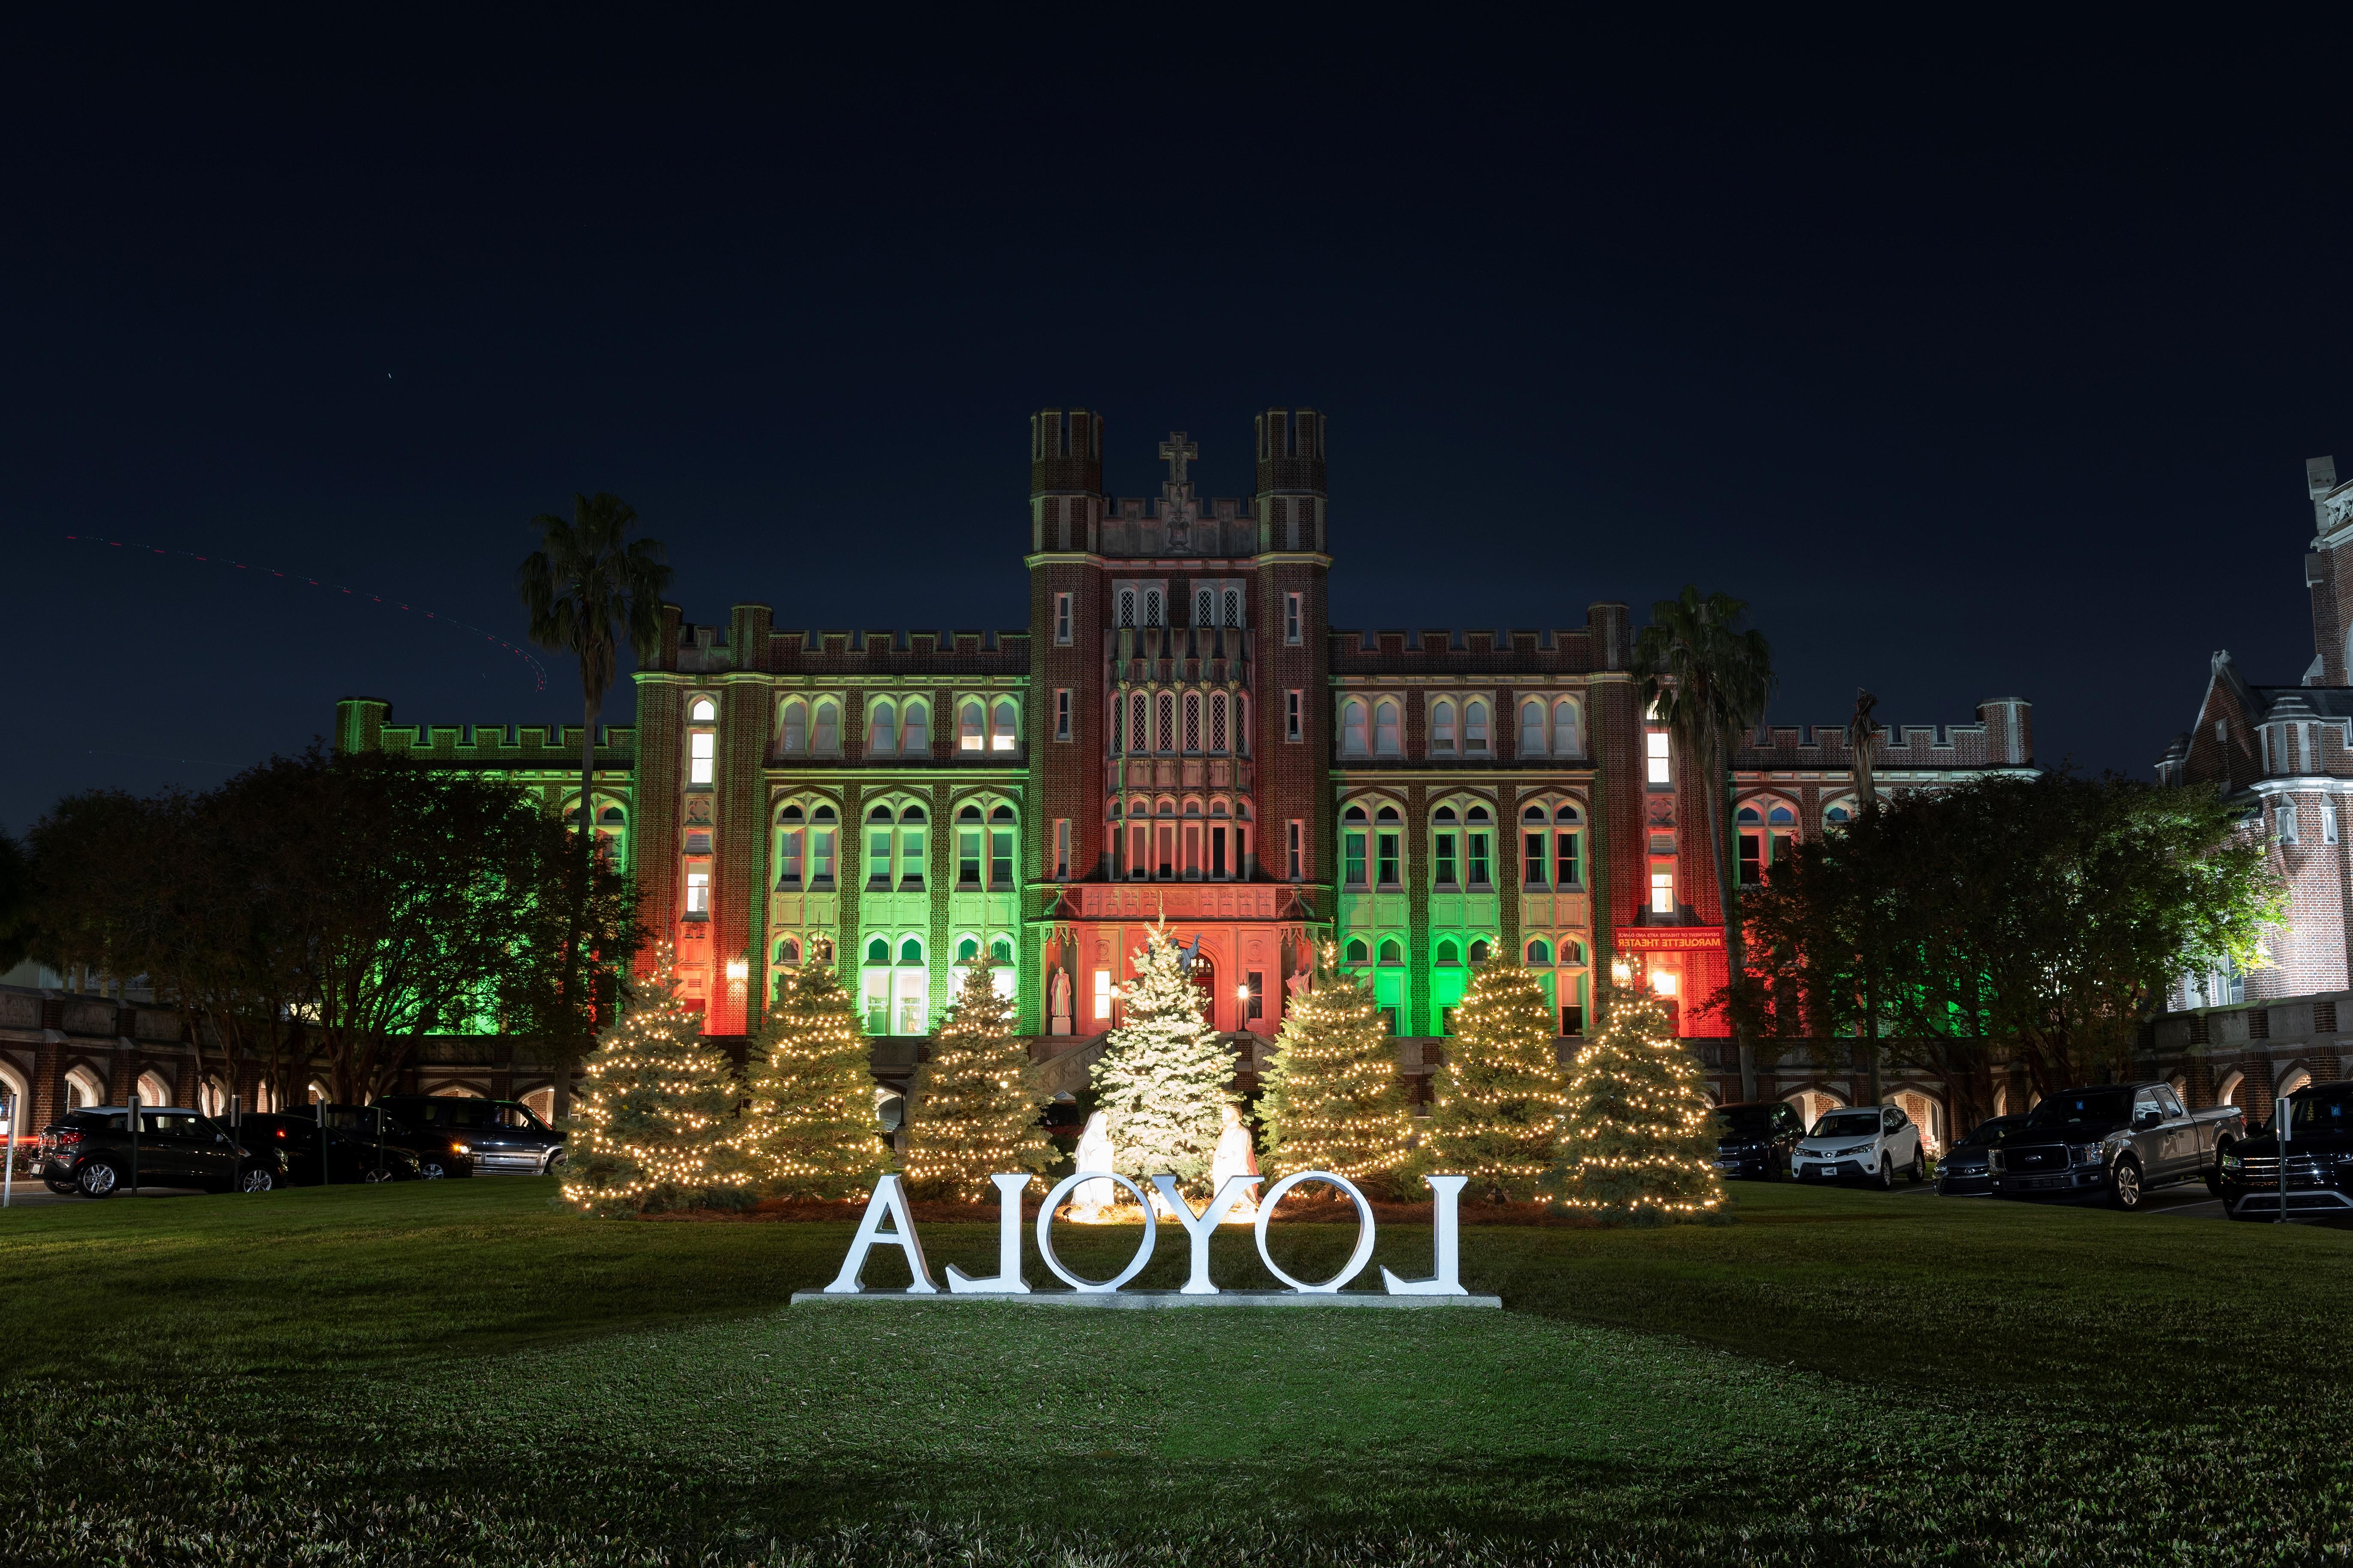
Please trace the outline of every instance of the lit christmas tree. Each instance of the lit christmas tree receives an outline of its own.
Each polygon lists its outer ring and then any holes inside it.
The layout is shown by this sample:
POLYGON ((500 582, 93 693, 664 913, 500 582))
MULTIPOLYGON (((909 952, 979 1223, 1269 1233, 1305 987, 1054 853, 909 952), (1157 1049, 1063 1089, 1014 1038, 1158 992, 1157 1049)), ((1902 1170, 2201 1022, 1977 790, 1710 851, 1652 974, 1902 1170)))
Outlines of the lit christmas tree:
POLYGON ((671 950, 662 948, 658 970, 585 1064, 585 1082, 573 1100, 562 1189, 565 1200, 586 1213, 611 1216, 702 1207, 743 1207, 751 1202, 754 1175, 734 1143, 740 1091, 727 1054, 704 1043, 699 1016, 687 1010, 678 995, 671 950))
POLYGON ((1676 1042, 1667 1016, 1646 986, 1628 984, 1610 993, 1604 1028, 1580 1051, 1568 1079, 1558 1163, 1543 1184, 1561 1205, 1618 1222, 1651 1223, 1690 1221, 1722 1212, 1725 1196, 1713 1163, 1717 1141, 1697 1066, 1676 1042))
POLYGON ((1411 1110, 1398 1079, 1395 1049, 1384 1015, 1368 989, 1335 967, 1335 949, 1324 943, 1308 994, 1291 999, 1257 1108, 1268 1137, 1267 1170, 1275 1176, 1309 1169, 1335 1173, 1359 1184, 1387 1185, 1407 1159, 1411 1110))
POLYGON ((742 1147, 764 1190, 786 1197, 862 1200, 871 1193, 875 1177, 891 1167, 891 1152, 877 1122, 871 1054, 851 997, 830 963, 812 961, 797 971, 774 1000, 753 1044, 742 1147))
POLYGON ((1228 1087, 1235 1072, 1233 1055, 1204 1017, 1203 994, 1189 977, 1183 951, 1161 925, 1155 925, 1138 959, 1138 975, 1122 993, 1124 1021, 1109 1037, 1105 1052, 1093 1066, 1092 1079, 1114 1146, 1114 1170, 1145 1183, 1156 1173, 1172 1173, 1189 1187, 1203 1190, 1222 1127, 1221 1108, 1234 1100, 1228 1087))
POLYGON ((955 1004, 934 1037, 929 1060, 918 1068, 907 1118, 909 1150, 904 1164, 913 1194, 970 1202, 997 1201, 992 1174, 1043 1171, 1055 1153, 1039 1122, 1044 1099, 1034 1091, 1028 1050, 1014 1036, 1011 1003, 996 989, 993 960, 983 957, 969 967, 955 1004))
POLYGON ((1557 1056, 1556 1016, 1535 973, 1515 963, 1493 959, 1478 968, 1454 1016, 1455 1035, 1447 1043, 1418 1167, 1427 1172, 1461 1173, 1472 1177, 1468 1190, 1493 1199, 1525 1200, 1535 1195, 1539 1179, 1555 1162, 1565 1084, 1557 1056))

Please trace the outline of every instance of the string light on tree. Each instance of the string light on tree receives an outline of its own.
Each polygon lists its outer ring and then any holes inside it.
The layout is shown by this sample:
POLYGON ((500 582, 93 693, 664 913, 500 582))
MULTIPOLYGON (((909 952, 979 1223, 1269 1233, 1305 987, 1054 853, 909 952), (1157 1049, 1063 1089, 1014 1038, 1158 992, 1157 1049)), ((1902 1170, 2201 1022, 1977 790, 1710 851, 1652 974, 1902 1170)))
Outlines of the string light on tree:
POLYGON ((699 1016, 687 1010, 679 995, 672 949, 661 946, 656 973, 585 1064, 585 1081, 574 1102, 565 1167, 564 1200, 586 1213, 611 1216, 702 1207, 743 1207, 752 1202, 753 1173, 735 1143, 739 1092, 727 1055, 705 1043, 699 1016))
POLYGON ((812 943, 809 960, 786 978, 752 1045, 741 1146, 764 1191, 783 1197, 864 1201, 878 1175, 891 1167, 891 1152, 876 1119, 870 1050, 852 998, 829 960, 830 952, 812 943))
POLYGON ((1408 1158, 1411 1110, 1398 1079, 1395 1047, 1383 1012, 1367 987, 1336 967, 1336 949, 1328 942, 1321 946, 1310 989, 1289 1003, 1257 1109, 1268 1137, 1267 1168, 1277 1176, 1303 1169, 1335 1173, 1364 1185, 1388 1185, 1408 1158))
POLYGON ((985 953, 970 965, 954 1005, 934 1036, 928 1060, 918 1068, 907 1119, 909 1147, 905 1168, 911 1194, 975 1203, 996 1199, 992 1174, 1043 1171, 1053 1158, 1053 1149, 1039 1124, 1044 1099, 1036 1090, 1027 1049, 1014 1035, 1011 1001, 997 989, 994 959, 985 953))
POLYGON ((1221 1108, 1235 1100, 1229 1087, 1236 1068, 1231 1052, 1204 1016, 1204 992, 1191 981, 1188 951, 1176 942, 1162 922, 1154 926, 1136 959, 1137 976, 1122 993, 1123 1023, 1113 1031, 1091 1074, 1114 1143, 1116 1173, 1146 1181, 1154 1174, 1171 1172, 1191 1189, 1202 1190, 1223 1125, 1221 1108))
POLYGON ((1525 1200, 1535 1195, 1539 1180, 1556 1159, 1565 1077, 1559 1064, 1555 1013, 1535 973, 1509 960, 1493 959, 1479 966, 1454 1016, 1455 1031, 1436 1079, 1431 1116, 1424 1138, 1426 1170, 1468 1175, 1471 1191, 1496 1200, 1525 1200))
POLYGON ((1661 1223, 1696 1221, 1722 1212, 1726 1200, 1713 1162, 1717 1142, 1696 1063, 1674 1038, 1665 1009, 1629 969, 1635 984, 1614 986, 1603 1028, 1580 1052, 1567 1081, 1559 1161, 1544 1184, 1559 1205, 1616 1222, 1661 1223))

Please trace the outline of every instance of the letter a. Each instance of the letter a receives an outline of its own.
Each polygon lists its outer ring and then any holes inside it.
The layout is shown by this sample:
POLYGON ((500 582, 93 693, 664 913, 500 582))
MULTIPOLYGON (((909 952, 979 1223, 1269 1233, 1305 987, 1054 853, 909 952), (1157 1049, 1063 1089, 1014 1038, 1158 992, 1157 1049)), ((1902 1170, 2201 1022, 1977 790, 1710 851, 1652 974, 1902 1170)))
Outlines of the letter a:
POLYGON ((1387 1293, 1418 1295, 1468 1295, 1459 1280, 1459 1239, 1458 1198, 1469 1177, 1460 1174, 1436 1174, 1424 1178, 1433 1191, 1433 1237, 1435 1273, 1430 1279, 1402 1280, 1386 1267, 1381 1269, 1387 1293))
POLYGON ((861 1273, 870 1250, 878 1245, 896 1247, 905 1255, 912 1276, 909 1294, 937 1294, 937 1287, 931 1279, 900 1176, 884 1173, 878 1180, 863 1218, 837 1279, 824 1289, 827 1294, 854 1294, 862 1292, 861 1273), (885 1217, 894 1220, 896 1228, 887 1232, 881 1227, 885 1217))

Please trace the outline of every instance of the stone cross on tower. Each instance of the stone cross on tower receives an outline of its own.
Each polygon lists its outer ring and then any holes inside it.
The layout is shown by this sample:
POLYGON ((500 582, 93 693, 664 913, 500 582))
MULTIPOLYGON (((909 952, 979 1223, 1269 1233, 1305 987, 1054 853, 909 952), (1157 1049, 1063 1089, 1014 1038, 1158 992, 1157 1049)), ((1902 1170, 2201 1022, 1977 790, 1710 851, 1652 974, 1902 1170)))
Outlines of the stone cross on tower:
POLYGON ((1187 464, 1198 457, 1198 445, 1188 441, 1185 432, 1176 431, 1159 446, 1158 455, 1161 459, 1169 463, 1171 468, 1169 482, 1175 486, 1183 487, 1187 481, 1187 464))

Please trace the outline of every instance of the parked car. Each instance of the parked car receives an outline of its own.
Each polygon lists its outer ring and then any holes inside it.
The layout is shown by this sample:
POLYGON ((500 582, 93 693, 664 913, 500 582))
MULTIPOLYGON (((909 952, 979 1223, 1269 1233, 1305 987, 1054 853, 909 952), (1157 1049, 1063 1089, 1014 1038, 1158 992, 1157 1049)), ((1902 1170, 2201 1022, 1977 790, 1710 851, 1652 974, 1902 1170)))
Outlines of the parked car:
MULTIPOLYGON (((321 1185, 321 1128, 312 1106, 298 1112, 245 1115, 239 1124, 239 1134, 250 1148, 273 1151, 282 1163, 285 1185, 321 1185)), ((416 1152, 389 1140, 380 1148, 373 1134, 363 1135, 346 1128, 334 1126, 332 1118, 325 1132, 328 1179, 333 1185, 419 1179, 422 1173, 416 1152)))
POLYGON ((1806 1130, 1797 1108, 1784 1101, 1735 1102, 1717 1108, 1714 1114, 1719 1145, 1714 1163, 1720 1173, 1737 1178, 1771 1180, 1791 1175, 1794 1152, 1806 1130))
POLYGON ((472 1176, 474 1171, 472 1143, 450 1129, 400 1117, 381 1101, 370 1106, 332 1104, 327 1108, 330 1126, 370 1147, 380 1141, 389 1147, 398 1147, 414 1157, 418 1176, 427 1180, 472 1176))
POLYGON ((391 1095, 379 1102, 389 1114, 412 1126, 442 1131, 467 1143, 474 1169, 480 1172, 515 1172, 547 1174, 562 1164, 565 1133, 552 1128, 521 1102, 469 1097, 391 1095))
POLYGON ((275 1159, 251 1154, 244 1144, 202 1113, 180 1107, 140 1108, 135 1151, 130 1107, 93 1107, 74 1110, 41 1130, 38 1147, 38 1173, 52 1192, 104 1198, 132 1186, 196 1188, 216 1192, 264 1192, 281 1183, 275 1159))
POLYGON ((1887 1104, 1827 1111, 1796 1148, 1793 1163, 1796 1175, 1806 1181, 1867 1179, 1883 1190, 1892 1188, 1898 1169, 1915 1184, 1926 1178, 1926 1163, 1919 1131, 1898 1106, 1887 1104))
MULTIPOLYGON (((2338 1083, 2300 1090, 2285 1100, 2288 1164, 2285 1217, 2291 1221, 2353 1221, 2353 1083, 2338 1083)), ((2249 1138, 2221 1156, 2217 1194, 2232 1219, 2277 1222, 2281 1217, 2279 1115, 2272 1131, 2249 1138)))
POLYGON ((1940 1195, 1989 1195, 1992 1192, 1991 1152, 2007 1136, 2023 1125, 2027 1118, 2021 1113, 1996 1117, 1984 1121, 1938 1156, 1936 1163, 1937 1190, 1940 1195))
POLYGON ((2231 1105, 2188 1112, 2170 1086, 2158 1081, 2067 1089, 2042 1100, 2028 1114, 2024 1124, 1990 1152, 1994 1192, 2003 1197, 2104 1198, 2119 1210, 2137 1210, 2147 1191, 2156 1186, 2204 1179, 2219 1194, 2222 1159, 2247 1138, 2243 1111, 2231 1105))

